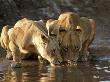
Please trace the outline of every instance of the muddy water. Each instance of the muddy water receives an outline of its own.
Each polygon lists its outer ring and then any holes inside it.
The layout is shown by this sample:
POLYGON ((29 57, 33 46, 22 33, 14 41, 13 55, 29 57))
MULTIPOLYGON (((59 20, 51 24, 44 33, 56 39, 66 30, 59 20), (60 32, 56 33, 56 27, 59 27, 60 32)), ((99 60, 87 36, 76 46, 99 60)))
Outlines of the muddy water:
POLYGON ((23 63, 24 67, 20 68, 12 69, 10 66, 10 61, 9 61, 5 59, 0 59, 1 60, 0 63, 0 82, 110 82, 110 59, 107 57, 105 56, 99 59, 101 60, 97 62, 79 63, 77 64, 79 65, 71 66, 64 66, 52 67, 48 65, 40 65, 35 61, 23 61, 23 63))

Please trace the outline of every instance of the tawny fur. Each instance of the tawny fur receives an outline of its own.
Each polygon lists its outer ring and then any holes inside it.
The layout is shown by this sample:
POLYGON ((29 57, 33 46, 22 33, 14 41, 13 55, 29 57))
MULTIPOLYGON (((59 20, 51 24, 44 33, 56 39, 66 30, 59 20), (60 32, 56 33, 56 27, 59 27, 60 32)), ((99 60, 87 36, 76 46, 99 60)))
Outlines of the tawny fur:
POLYGON ((58 19, 59 21, 59 25, 61 25, 61 27, 62 27, 66 30, 70 29, 70 28, 74 30, 75 29, 76 29, 79 23, 80 19, 79 15, 77 13, 71 12, 64 12, 66 13, 62 13, 59 17, 58 19))
POLYGON ((56 35, 59 33, 59 29, 60 25, 58 27, 58 20, 50 19, 48 21, 47 19, 46 26, 46 27, 48 31, 48 35, 53 35, 51 34, 56 35))
POLYGON ((57 39, 53 37, 49 36, 48 37, 47 31, 45 31, 46 29, 47 28, 40 23, 36 21, 37 22, 35 22, 31 20, 25 19, 24 23, 21 19, 22 22, 18 21, 20 22, 18 24, 15 24, 14 28, 11 29, 9 33, 9 41, 10 39, 9 47, 12 53, 13 57, 13 61, 16 62, 20 62, 21 60, 21 55, 19 54, 24 53, 32 52, 39 53, 39 55, 50 62, 50 64, 55 65, 53 64, 59 63, 56 61, 62 61, 62 59, 60 55, 59 48, 60 50, 57 39), (20 26, 19 24, 20 23, 20 26))
POLYGON ((59 16, 58 20, 54 20, 52 19, 48 20, 46 25, 48 26, 46 27, 50 30, 48 30, 50 33, 54 31, 55 30, 52 30, 57 28, 57 31, 60 31, 58 32, 57 33, 57 37, 61 46, 63 50, 60 51, 63 53, 63 59, 67 61, 68 60, 77 61, 77 59, 80 61, 87 61, 87 56, 88 58, 89 53, 88 49, 90 45, 93 41, 95 36, 96 29, 96 25, 94 20, 93 19, 89 19, 85 17, 81 17, 81 19, 77 14, 70 12, 66 12, 68 13, 64 13, 59 16), (77 57, 75 60, 75 57, 73 57, 76 52, 73 51, 75 50, 70 51, 71 49, 76 47, 77 46, 81 46, 77 49, 79 49, 79 51, 77 51, 77 56, 76 57, 77 57), (67 53, 66 55, 66 53, 67 52, 72 55, 69 56, 67 53), (74 44, 78 44, 76 46, 72 45, 74 44), (69 58, 70 56, 72 58, 69 58), (64 49, 65 47, 65 51, 64 49), (67 57, 68 55, 69 57, 67 57), (79 53, 81 54, 78 54, 79 53))
POLYGON ((1 47, 6 48, 4 49, 8 49, 9 39, 8 33, 9 27, 8 25, 7 25, 3 27, 1 34, 1 40, 0 44, 1 42, 1 47))
POLYGON ((65 28, 60 26, 63 25, 64 23, 63 21, 63 24, 61 24, 60 20, 62 19, 58 20, 51 19, 47 21, 46 25, 49 30, 48 29, 49 33, 53 33, 51 32, 57 31, 57 35, 56 35, 59 41, 60 46, 61 50, 61 54, 63 59, 63 61, 69 62, 67 61, 72 62, 76 61, 74 62, 76 62, 79 56, 79 51, 81 47, 81 44, 80 39, 77 33, 77 31, 73 30, 72 31, 69 27, 68 30, 65 30, 65 28), (59 24, 60 21, 60 25, 59 24))
POLYGON ((81 17, 80 19, 80 23, 78 27, 77 25, 77 31, 79 35, 82 45, 82 50, 81 48, 80 54, 79 61, 87 61, 87 56, 88 58, 89 53, 88 49, 90 45, 93 41, 95 36, 96 29, 96 25, 94 20, 93 19, 89 19, 85 17, 81 17))

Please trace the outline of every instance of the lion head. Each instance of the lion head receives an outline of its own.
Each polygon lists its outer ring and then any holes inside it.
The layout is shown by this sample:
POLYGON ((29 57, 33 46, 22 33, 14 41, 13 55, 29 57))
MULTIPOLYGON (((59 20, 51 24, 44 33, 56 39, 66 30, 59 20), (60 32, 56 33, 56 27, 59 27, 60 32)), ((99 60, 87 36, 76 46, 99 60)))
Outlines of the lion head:
MULTIPOLYGON (((62 60, 60 53, 60 50, 58 42, 56 38, 54 37, 52 37, 48 35, 46 27, 43 25, 45 24, 43 24, 38 21, 39 22, 30 20, 28 21, 27 19, 27 22, 23 23, 23 25, 22 26, 14 27, 13 29, 13 33, 11 33, 10 38, 11 41, 9 42, 15 43, 12 45, 15 45, 13 49, 11 45, 11 51, 13 51, 13 54, 14 52, 18 52, 13 50, 17 50, 23 53, 26 53, 32 51, 30 52, 35 52, 37 53, 43 58, 49 61, 51 65, 53 65, 60 64, 60 63, 62 60), (27 26, 26 28, 24 27, 27 26), (15 49, 16 48, 18 49, 15 49)), ((20 59, 19 58, 15 58, 18 57, 18 55, 15 57, 14 57, 15 59, 12 60, 16 61, 16 59, 20 59)), ((15 53, 16 54, 18 53, 15 53)))
POLYGON ((38 34, 34 33, 38 36, 35 37, 40 37, 35 39, 40 39, 36 41, 38 42, 38 41, 40 42, 36 44, 40 47, 37 48, 39 53, 40 53, 42 57, 48 60, 51 64, 51 65, 60 64, 62 62, 62 58, 61 57, 59 43, 57 38, 52 36, 48 35, 47 31, 44 30, 47 30, 45 26, 43 26, 40 24, 36 23, 36 27, 39 28, 37 29, 41 31, 38 31, 38 34))
POLYGON ((60 36, 58 37, 60 42, 61 49, 61 53, 64 61, 68 62, 68 63, 72 62, 71 63, 77 62, 79 56, 79 52, 82 46, 80 41, 80 37, 79 39, 77 32, 73 31, 62 31, 66 33, 65 34, 63 33, 64 34, 62 38, 62 35, 58 35, 60 36))
POLYGON ((61 51, 60 49, 63 60, 64 61, 74 62, 74 61, 76 62, 78 58, 79 54, 79 51, 81 47, 81 44, 79 36, 77 33, 76 29, 78 24, 79 24, 79 20, 80 20, 79 16, 77 14, 70 12, 66 12, 68 13, 64 13, 59 16, 58 20, 51 19, 47 21, 46 25, 48 29, 49 34, 55 33, 56 31, 56 35, 60 45, 61 49, 61 51))

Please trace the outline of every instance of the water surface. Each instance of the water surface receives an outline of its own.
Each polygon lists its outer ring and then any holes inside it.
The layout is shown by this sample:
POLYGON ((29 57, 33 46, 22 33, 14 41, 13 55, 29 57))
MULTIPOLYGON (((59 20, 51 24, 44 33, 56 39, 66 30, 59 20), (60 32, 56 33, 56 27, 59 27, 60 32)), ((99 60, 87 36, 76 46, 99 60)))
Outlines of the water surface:
POLYGON ((24 61, 23 64, 24 62, 24 67, 20 68, 12 69, 10 66, 10 62, 8 60, 2 59, 1 58, 0 65, 0 82, 110 82, 110 62, 108 58, 108 61, 105 57, 106 60, 105 61, 103 57, 103 60, 101 60, 98 62, 94 62, 90 63, 92 62, 84 63, 78 63, 76 67, 76 65, 74 66, 64 66, 52 67, 48 65, 41 65, 39 64, 35 61, 24 61))

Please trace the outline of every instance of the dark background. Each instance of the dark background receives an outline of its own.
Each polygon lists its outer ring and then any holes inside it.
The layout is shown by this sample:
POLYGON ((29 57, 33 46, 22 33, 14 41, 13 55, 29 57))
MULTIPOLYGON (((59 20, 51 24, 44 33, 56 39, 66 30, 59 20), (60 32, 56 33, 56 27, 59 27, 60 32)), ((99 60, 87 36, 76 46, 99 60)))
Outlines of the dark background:
POLYGON ((26 17, 33 20, 38 20, 42 19, 46 21, 47 20, 50 18, 54 18, 57 19, 60 14, 64 12, 70 11, 78 13, 81 16, 86 16, 86 17, 95 19, 95 20, 97 24, 96 36, 94 41, 91 47, 93 49, 92 53, 96 52, 97 55, 97 51, 100 55, 101 53, 106 54, 110 54, 110 21, 110 0, 0 0, 0 28, 2 29, 3 26, 9 24, 9 25, 13 25, 17 22, 16 21, 22 18, 26 17), (99 49, 100 53, 98 51, 99 49), (95 51, 94 49, 95 47, 95 51))
POLYGON ((103 16, 107 16, 110 12, 110 0, 0 0, 0 25, 2 26, 8 24, 13 25, 17 20, 22 18, 25 17, 35 20, 44 19, 46 20, 50 18, 57 18, 62 12, 71 11, 75 12, 79 14, 80 14, 80 16, 94 17, 95 19, 98 15, 98 17, 103 16))

